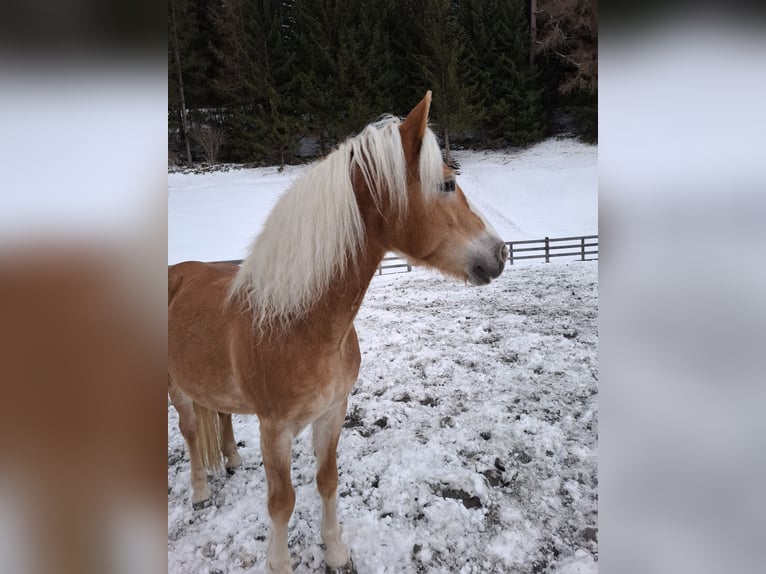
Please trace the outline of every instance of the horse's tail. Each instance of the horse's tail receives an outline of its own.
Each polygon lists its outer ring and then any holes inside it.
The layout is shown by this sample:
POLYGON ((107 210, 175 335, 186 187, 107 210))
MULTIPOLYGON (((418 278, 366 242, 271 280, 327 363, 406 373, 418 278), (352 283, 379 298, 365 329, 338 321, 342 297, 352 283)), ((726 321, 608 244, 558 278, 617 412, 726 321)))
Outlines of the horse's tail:
POLYGON ((223 455, 221 447, 222 443, 222 427, 218 412, 203 406, 194 401, 193 406, 197 421, 197 442, 199 454, 203 465, 206 470, 215 471, 221 468, 223 461, 223 455))

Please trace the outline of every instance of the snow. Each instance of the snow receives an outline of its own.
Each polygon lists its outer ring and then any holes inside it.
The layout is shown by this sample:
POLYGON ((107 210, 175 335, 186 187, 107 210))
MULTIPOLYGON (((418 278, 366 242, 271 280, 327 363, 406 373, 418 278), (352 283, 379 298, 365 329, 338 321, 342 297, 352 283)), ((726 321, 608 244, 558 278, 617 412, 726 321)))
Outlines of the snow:
MULTIPOLYGON (((597 148, 568 139, 546 141, 525 150, 484 152, 464 151, 454 153, 461 166, 457 181, 470 199, 489 220, 505 241, 594 234, 598 232, 597 209, 597 148)), ((274 167, 233 170, 203 174, 169 173, 168 220, 168 259, 170 264, 188 260, 207 261, 241 259, 279 197, 305 170, 307 166, 289 166, 281 173, 274 167)))
MULTIPOLYGON (((339 483, 338 514, 359 573, 494 572, 589 574, 597 572, 598 270, 597 261, 509 266, 499 278, 486 287, 471 287, 426 270, 374 277, 356 322, 362 354, 360 377, 352 392, 338 451, 339 483)), ((222 473, 210 477, 213 505, 200 511, 191 510, 188 454, 178 428, 176 411, 168 405, 168 572, 263 572, 269 523, 257 417, 234 416, 234 429, 244 464, 232 477, 222 473)), ((461 153, 461 185, 506 239, 597 233, 595 148, 566 141, 550 141, 523 152, 461 153)), ((294 167, 281 174, 272 168, 200 175, 170 175, 170 213, 169 260, 239 258, 287 182, 305 168, 294 167)), ((315 465, 308 429, 294 443, 292 473, 297 502, 289 530, 289 544, 295 573, 324 572, 320 531, 321 504, 314 481, 315 465)))

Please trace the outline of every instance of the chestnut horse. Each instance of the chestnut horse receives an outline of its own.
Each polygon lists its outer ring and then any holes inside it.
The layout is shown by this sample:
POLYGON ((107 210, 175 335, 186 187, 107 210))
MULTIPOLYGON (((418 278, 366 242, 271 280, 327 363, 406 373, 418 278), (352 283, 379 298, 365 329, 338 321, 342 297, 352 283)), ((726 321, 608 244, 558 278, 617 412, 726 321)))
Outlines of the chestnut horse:
POLYGON ((268 486, 268 510, 272 522, 266 560, 270 572, 291 572, 286 533, 295 502, 290 473, 292 440, 310 423, 313 427, 313 442, 318 468, 316 480, 323 506, 321 533, 326 549, 325 560, 328 568, 353 567, 336 515, 337 466, 336 450, 351 388, 357 379, 361 355, 353 322, 369 284, 387 250, 405 255, 414 264, 427 265, 476 285, 486 284, 501 274, 508 253, 503 242, 455 184, 454 173, 444 165, 437 139, 427 126, 431 95, 430 90, 404 121, 390 116, 370 125, 313 166, 293 184, 276 205, 242 265, 186 262, 169 267, 169 395, 179 415, 179 427, 189 449, 193 504, 197 507, 211 497, 205 470, 217 468, 224 458, 229 471, 241 463, 231 425, 231 413, 258 415, 262 455, 268 486))

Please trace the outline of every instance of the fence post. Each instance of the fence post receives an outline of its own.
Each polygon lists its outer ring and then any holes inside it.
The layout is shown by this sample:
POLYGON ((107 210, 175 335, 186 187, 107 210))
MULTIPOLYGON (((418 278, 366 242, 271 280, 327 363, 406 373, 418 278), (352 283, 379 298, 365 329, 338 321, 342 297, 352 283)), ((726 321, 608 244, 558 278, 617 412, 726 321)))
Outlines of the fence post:
POLYGON ((581 261, 585 261, 585 237, 581 237, 581 261))
POLYGON ((545 262, 549 264, 550 260, 549 237, 545 236, 545 262))
POLYGON ((510 265, 513 265, 513 242, 509 242, 508 244, 509 248, 509 259, 510 265))

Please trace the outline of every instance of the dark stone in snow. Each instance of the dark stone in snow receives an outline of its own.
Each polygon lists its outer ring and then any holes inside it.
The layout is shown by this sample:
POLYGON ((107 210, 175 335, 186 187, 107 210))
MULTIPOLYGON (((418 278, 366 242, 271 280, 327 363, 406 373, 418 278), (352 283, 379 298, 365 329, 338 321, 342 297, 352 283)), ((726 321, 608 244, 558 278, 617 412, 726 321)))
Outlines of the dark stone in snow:
POLYGON ((494 487, 497 487, 504 484, 502 474, 499 470, 495 469, 489 469, 482 471, 481 475, 484 475, 490 485, 494 487))
POLYGON ((481 508, 482 506, 480 499, 475 496, 471 496, 466 492, 461 489, 444 488, 439 493, 442 497, 455 499, 461 501, 465 507, 469 509, 474 508, 481 508))
POLYGON ((517 450, 515 451, 514 451, 513 455, 517 460, 523 464, 529 463, 532 459, 527 453, 521 450, 517 450))
POLYGON ((482 506, 480 499, 474 496, 462 500, 463 505, 468 509, 475 508, 481 508, 482 506))
POLYGON ((351 412, 346 414, 346 418, 343 425, 344 428, 353 428, 363 426, 363 422, 360 415, 359 410, 355 409, 351 412))
POLYGON ((484 431, 480 433, 480 437, 484 440, 490 440, 491 436, 491 433, 487 431, 484 431))
POLYGON ((504 464, 500 459, 496 457, 494 463, 495 468, 501 471, 505 471, 507 469, 506 468, 504 464))
POLYGON ((582 536, 587 541, 598 542, 597 537, 597 529, 590 527, 584 529, 582 536))
POLYGON ((372 423, 380 428, 386 428, 387 426, 387 417, 383 417, 375 421, 376 422, 372 423))

